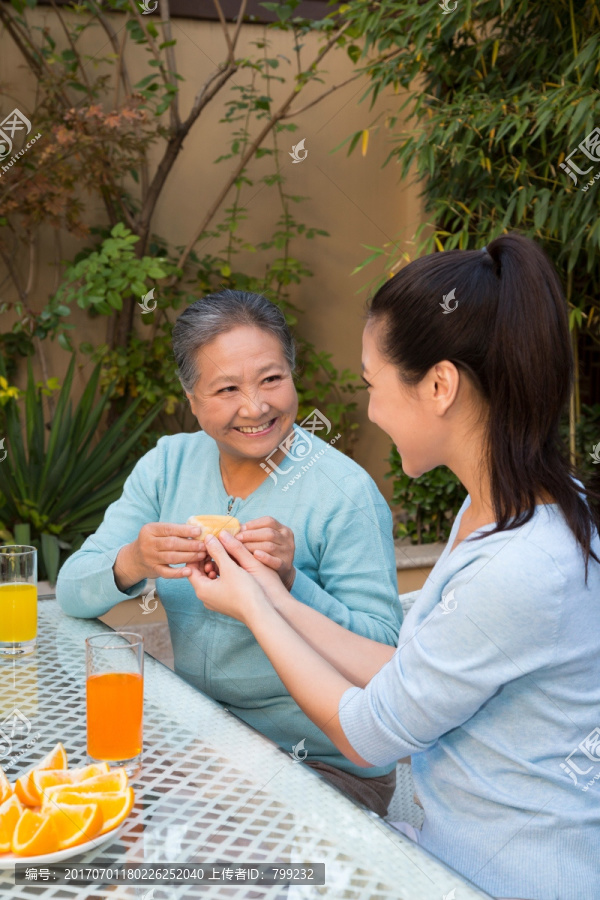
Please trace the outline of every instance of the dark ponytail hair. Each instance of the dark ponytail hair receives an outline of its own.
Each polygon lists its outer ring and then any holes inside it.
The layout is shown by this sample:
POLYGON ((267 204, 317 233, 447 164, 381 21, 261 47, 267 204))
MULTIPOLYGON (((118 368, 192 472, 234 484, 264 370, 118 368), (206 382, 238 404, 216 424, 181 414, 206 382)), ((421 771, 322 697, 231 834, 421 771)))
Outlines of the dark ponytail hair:
POLYGON ((573 379, 573 359, 568 324, 567 307, 555 268, 535 242, 512 232, 494 239, 485 250, 440 252, 413 261, 380 288, 370 303, 368 318, 381 323, 380 351, 397 369, 402 382, 409 387, 418 384, 434 365, 446 359, 469 377, 483 399, 487 422, 486 455, 496 527, 487 534, 513 529, 527 523, 534 514, 537 495, 546 494, 554 499, 583 551, 587 584, 589 556, 600 562, 590 545, 596 530, 600 531, 600 473, 595 473, 581 490, 572 478, 583 480, 569 461, 567 449, 559 434, 559 423, 570 397, 573 379), (440 307, 443 297, 455 289, 456 295, 445 303, 452 312, 445 315, 440 307))

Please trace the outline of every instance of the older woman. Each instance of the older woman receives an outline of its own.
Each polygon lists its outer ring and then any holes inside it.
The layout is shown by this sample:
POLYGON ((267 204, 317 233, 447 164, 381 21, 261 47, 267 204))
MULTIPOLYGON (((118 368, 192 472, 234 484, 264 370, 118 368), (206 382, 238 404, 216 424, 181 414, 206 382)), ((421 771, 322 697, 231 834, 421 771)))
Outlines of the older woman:
POLYGON ((174 323, 173 344, 179 377, 201 431, 164 437, 136 465, 125 484, 122 497, 108 508, 102 525, 62 567, 56 587, 58 602, 66 613, 83 618, 101 615, 123 600, 141 594, 148 578, 157 578, 157 589, 167 614, 174 652, 176 672, 286 749, 302 744, 298 755, 340 787, 383 816, 396 784, 393 762, 367 771, 346 758, 294 702, 247 626, 202 606, 187 578, 192 563, 209 566, 204 545, 196 539, 200 529, 184 524, 191 515, 229 513, 244 523, 239 537, 258 560, 275 570, 293 598, 298 628, 308 627, 322 615, 366 638, 395 647, 402 618, 397 592, 390 510, 369 475, 331 445, 312 433, 328 421, 316 412, 309 431, 294 424, 299 404, 293 382, 294 344, 281 311, 261 295, 224 290, 191 304, 174 323))

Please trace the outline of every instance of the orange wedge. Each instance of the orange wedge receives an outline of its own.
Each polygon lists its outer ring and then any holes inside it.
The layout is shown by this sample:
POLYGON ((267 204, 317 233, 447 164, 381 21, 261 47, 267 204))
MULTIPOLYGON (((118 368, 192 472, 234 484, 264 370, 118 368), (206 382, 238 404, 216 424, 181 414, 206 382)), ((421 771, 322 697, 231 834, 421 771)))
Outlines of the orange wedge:
POLYGON ((46 813, 35 812, 30 809, 25 809, 18 820, 12 837, 11 848, 16 855, 27 856, 39 855, 53 852, 58 849, 59 838, 54 820, 46 813))
POLYGON ((50 788, 58 785, 62 786, 77 783, 110 772, 108 763, 104 762, 70 770, 56 769, 41 769, 32 771, 32 784, 30 788, 30 793, 39 797, 38 803, 42 803, 42 795, 50 788))
POLYGON ((27 806, 36 806, 40 804, 41 799, 33 781, 33 773, 42 769, 67 769, 67 756, 63 744, 59 742, 47 756, 35 767, 17 780, 15 787, 15 792, 23 804, 27 806))
POLYGON ((13 789, 2 768, 0 768, 0 805, 6 800, 13 794, 13 789))
MULTIPOLYGON (((123 767, 113 769, 109 774, 103 774, 69 785, 69 791, 83 792, 118 793, 125 791, 129 785, 127 773, 123 767)), ((65 785, 55 785, 57 786, 47 788, 44 793, 46 797, 51 798, 57 791, 64 790, 65 785)))
POLYGON ((55 792, 50 798, 45 796, 42 811, 59 805, 63 808, 71 804, 80 804, 97 803, 101 810, 103 819, 103 826, 99 833, 103 834, 117 827, 129 814, 133 806, 135 798, 133 789, 129 787, 122 792, 110 792, 110 793, 74 791, 66 787, 62 790, 55 792))
POLYGON ((58 837, 57 850, 62 850, 90 840, 97 836, 101 831, 103 823, 103 817, 99 804, 93 802, 82 804, 56 804, 41 813, 53 821, 58 837))
POLYGON ((35 768, 38 769, 67 769, 68 767, 67 755, 64 747, 62 743, 59 741, 53 749, 35 768))
POLYGON ((13 834, 17 823, 25 809, 15 794, 11 794, 9 798, 0 805, 0 853, 10 852, 13 834))

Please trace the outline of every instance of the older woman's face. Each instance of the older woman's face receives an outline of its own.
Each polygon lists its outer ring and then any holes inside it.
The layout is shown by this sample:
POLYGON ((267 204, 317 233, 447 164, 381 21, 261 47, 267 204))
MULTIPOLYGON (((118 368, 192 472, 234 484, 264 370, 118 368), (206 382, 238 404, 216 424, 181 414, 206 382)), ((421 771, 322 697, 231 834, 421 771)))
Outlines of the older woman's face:
POLYGON ((187 394, 192 410, 202 429, 218 443, 220 448, 235 456, 259 459, 269 455, 290 431, 297 415, 298 401, 290 369, 278 339, 270 333, 254 326, 237 326, 208 343, 198 351, 198 370, 200 374, 192 394, 187 394))

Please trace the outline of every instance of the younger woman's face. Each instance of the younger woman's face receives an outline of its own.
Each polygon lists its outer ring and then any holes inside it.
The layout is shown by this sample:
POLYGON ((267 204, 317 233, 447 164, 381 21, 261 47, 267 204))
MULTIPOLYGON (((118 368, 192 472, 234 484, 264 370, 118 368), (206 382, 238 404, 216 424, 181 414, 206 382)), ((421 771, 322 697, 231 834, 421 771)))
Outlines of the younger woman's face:
POLYGON ((297 415, 298 400, 290 369, 277 336, 253 326, 237 326, 222 334, 198 350, 198 370, 200 374, 192 394, 187 394, 191 408, 201 428, 216 441, 220 449, 235 457, 260 459, 269 455, 290 431, 297 415))
POLYGON ((396 446, 401 457, 403 471, 411 477, 417 477, 443 463, 445 455, 444 443, 448 437, 448 422, 443 419, 453 399, 452 372, 445 370, 448 365, 456 373, 455 367, 450 363, 443 363, 433 368, 417 386, 408 389, 401 381, 396 367, 382 356, 378 347, 379 331, 386 326, 369 319, 363 334, 363 379, 368 387, 369 397, 368 418, 388 434, 396 446))

